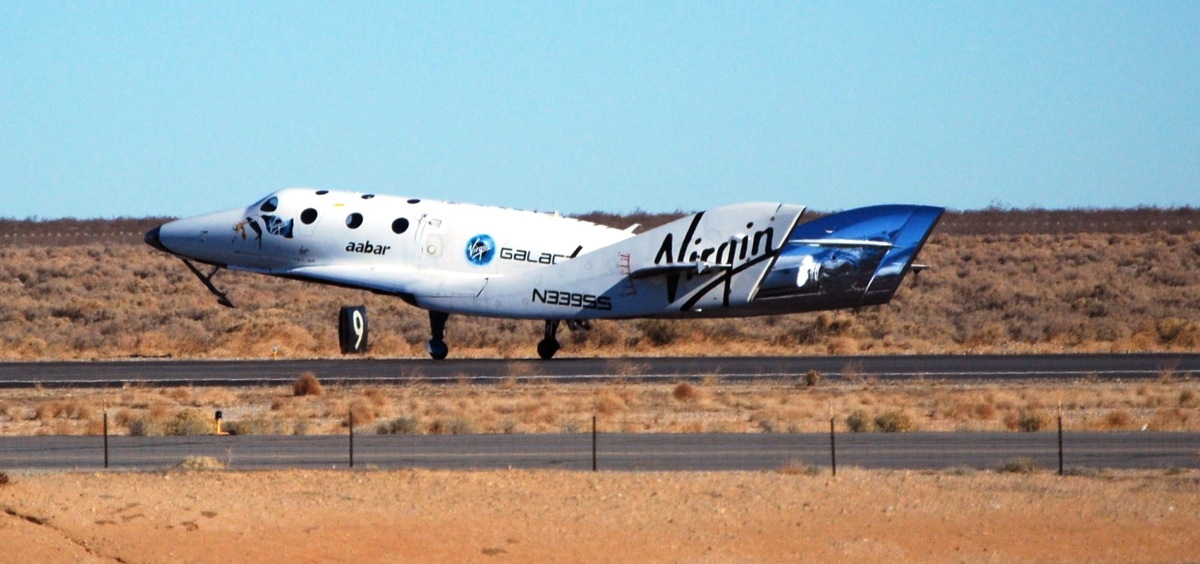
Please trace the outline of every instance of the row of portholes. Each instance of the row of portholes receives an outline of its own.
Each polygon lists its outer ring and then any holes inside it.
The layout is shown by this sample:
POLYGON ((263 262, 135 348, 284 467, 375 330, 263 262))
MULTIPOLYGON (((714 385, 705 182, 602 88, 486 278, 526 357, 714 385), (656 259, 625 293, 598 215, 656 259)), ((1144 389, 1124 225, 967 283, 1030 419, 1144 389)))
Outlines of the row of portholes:
MULTIPOLYGON (((348 215, 345 220, 348 228, 353 229, 357 229, 363 224, 364 218, 362 214, 355 212, 348 215)), ((312 208, 307 208, 301 214, 300 219, 303 224, 309 225, 316 221, 319 212, 312 208)), ((398 218, 392 222, 391 229, 396 234, 403 234, 409 227, 409 221, 405 218, 398 218)))
MULTIPOLYGON (((361 226, 364 220, 362 214, 355 212, 346 217, 346 226, 351 229, 356 229, 361 226)), ((317 210, 308 207, 301 214, 300 219, 303 224, 310 225, 315 222, 318 216, 317 210)), ((391 225, 393 232, 400 235, 406 232, 410 224, 406 218, 397 218, 391 225)), ((279 200, 275 197, 271 197, 268 201, 264 202, 260 209, 264 212, 274 212, 277 208, 279 200)), ((407 199, 407 204, 415 204, 420 203, 420 198, 407 199)), ((329 190, 317 190, 315 195, 322 196, 328 194, 329 190)), ((374 198, 375 194, 364 194, 360 197, 365 200, 374 198)))

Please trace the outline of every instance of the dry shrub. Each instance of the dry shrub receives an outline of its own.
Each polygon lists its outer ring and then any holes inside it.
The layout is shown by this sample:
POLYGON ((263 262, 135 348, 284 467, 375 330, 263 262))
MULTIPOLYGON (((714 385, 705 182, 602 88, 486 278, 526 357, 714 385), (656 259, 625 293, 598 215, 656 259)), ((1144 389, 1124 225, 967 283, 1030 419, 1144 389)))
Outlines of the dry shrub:
POLYGON ((990 403, 981 403, 974 405, 971 411, 974 418, 981 420, 990 420, 996 418, 996 408, 990 403))
POLYGON ((204 471, 221 470, 227 466, 215 458, 210 456, 188 456, 180 463, 179 467, 186 471, 204 471))
POLYGON ((874 422, 867 414, 864 410, 856 410, 846 417, 846 423, 849 430, 856 433, 863 432, 869 432, 873 430, 874 426, 874 422))
POLYGON ((170 409, 166 404, 160 403, 156 403, 148 408, 148 416, 153 419, 162 419, 167 417, 170 413, 170 409))
POLYGON ((169 423, 166 429, 166 434, 173 435, 189 436, 198 435, 207 435, 215 433, 215 421, 211 420, 205 413, 195 409, 186 409, 179 412, 169 423))
POLYGON ((390 421, 384 421, 376 424, 376 434, 391 434, 412 435, 421 434, 421 428, 420 420, 414 417, 399 417, 390 421))
POLYGON ((810 370, 804 375, 803 380, 805 385, 809 387, 813 387, 820 383, 822 376, 820 372, 814 369, 815 370, 810 370))
POLYGON ((262 415, 256 416, 236 421, 229 421, 224 423, 222 430, 230 435, 265 435, 280 434, 282 427, 280 421, 272 419, 262 415))
POLYGON ((1005 415, 1003 422, 1008 430, 1015 430, 1025 432, 1036 432, 1041 430, 1048 425, 1048 418, 1042 413, 1032 410, 1022 410, 1016 414, 1011 412, 1005 415))
POLYGON ((165 394, 179 403, 185 404, 190 402, 192 398, 192 392, 190 389, 183 387, 173 388, 165 394))
POLYGON ((139 417, 129 422, 128 429, 130 436, 161 436, 165 435, 165 425, 163 421, 147 417, 139 417))
POLYGON ((686 382, 680 382, 673 390, 672 395, 677 401, 684 402, 690 402, 696 399, 697 395, 696 389, 690 384, 686 382))
POLYGON ((363 391, 363 396, 372 403, 375 407, 380 408, 386 406, 391 403, 386 394, 381 390, 377 388, 370 388, 363 391))
POLYGON ((356 399, 350 402, 349 412, 355 425, 370 425, 376 420, 376 413, 374 407, 367 401, 360 399, 356 399))
POLYGON ((1147 425, 1147 429, 1158 431, 1175 431, 1188 430, 1194 411, 1190 409, 1173 408, 1169 409, 1157 410, 1151 420, 1147 425))
POLYGON ((129 409, 121 409, 113 416, 113 424, 120 426, 128 426, 130 422, 135 419, 135 415, 133 411, 129 409))
POLYGON ((10 479, 6 472, 0 472, 0 486, 5 486, 10 483, 10 479))
POLYGON ((323 391, 323 387, 313 372, 305 372, 293 383, 293 392, 295 396, 307 396, 311 395, 315 396, 322 395, 323 391))
POLYGON ((44 402, 36 406, 34 412, 34 418, 38 420, 50 420, 58 417, 62 411, 62 405, 56 401, 51 401, 49 402, 44 402))
POLYGON ((779 474, 791 475, 817 476, 820 472, 819 467, 814 464, 804 462, 798 459, 789 459, 779 470, 779 474))
POLYGON ((1033 459, 1026 457, 1021 457, 1003 462, 997 469, 998 472, 1003 473, 1030 474, 1034 473, 1040 470, 1041 466, 1033 459))
POLYGON ((1133 422, 1132 415, 1126 410, 1110 411, 1104 418, 1103 423, 1105 428, 1110 430, 1115 429, 1124 429, 1130 427, 1133 422))
POLYGON ((915 427, 913 420, 908 414, 898 410, 893 410, 881 414, 875 418, 875 427, 882 432, 907 432, 912 431, 915 427))
POLYGON ((474 426, 469 420, 462 418, 453 418, 448 420, 439 418, 433 421, 429 428, 429 433, 437 435, 440 434, 451 434, 455 435, 466 434, 474 434, 476 431, 474 426))
POLYGON ((593 408, 598 415, 610 416, 623 410, 626 408, 625 402, 618 396, 610 390, 605 389, 598 392, 593 402, 593 408))
POLYGON ((100 419, 91 419, 86 422, 83 430, 83 434, 91 436, 97 436, 102 435, 105 431, 103 421, 100 419))
POLYGON ((681 337, 681 333, 678 322, 674 321, 659 319, 646 319, 636 323, 644 339, 654 346, 661 347, 673 344, 681 337))
POLYGON ((1181 391, 1178 398, 1178 405, 1181 407, 1187 407, 1196 403, 1197 394, 1192 389, 1186 389, 1181 391))

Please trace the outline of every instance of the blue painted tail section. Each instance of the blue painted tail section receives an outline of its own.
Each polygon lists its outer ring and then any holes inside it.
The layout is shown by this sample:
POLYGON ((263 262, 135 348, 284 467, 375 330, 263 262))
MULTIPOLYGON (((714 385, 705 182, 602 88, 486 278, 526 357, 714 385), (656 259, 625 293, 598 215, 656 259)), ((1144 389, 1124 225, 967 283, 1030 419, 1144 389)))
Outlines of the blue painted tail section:
POLYGON ((827 216, 798 225, 792 231, 772 267, 760 285, 754 301, 763 305, 774 301, 780 310, 799 311, 883 304, 891 299, 945 209, 936 207, 905 205, 883 205, 856 209, 827 216))

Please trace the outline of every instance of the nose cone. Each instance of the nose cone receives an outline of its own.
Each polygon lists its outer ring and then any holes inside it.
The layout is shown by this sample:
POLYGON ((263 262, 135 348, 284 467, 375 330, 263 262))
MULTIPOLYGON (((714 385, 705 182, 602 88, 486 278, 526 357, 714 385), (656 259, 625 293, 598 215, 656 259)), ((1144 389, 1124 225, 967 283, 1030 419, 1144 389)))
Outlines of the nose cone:
POLYGON ((144 237, 144 241, 149 245, 159 250, 170 253, 171 251, 162 244, 160 236, 161 226, 160 225, 147 232, 144 237))

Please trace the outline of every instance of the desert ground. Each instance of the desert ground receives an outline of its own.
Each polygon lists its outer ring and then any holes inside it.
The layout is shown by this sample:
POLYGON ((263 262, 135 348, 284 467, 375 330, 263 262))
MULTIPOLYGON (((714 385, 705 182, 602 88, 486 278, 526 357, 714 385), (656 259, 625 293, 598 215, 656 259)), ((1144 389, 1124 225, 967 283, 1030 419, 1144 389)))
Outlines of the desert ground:
POLYGON ((782 472, 740 473, 588 473, 504 471, 481 472, 399 471, 174 472, 143 474, 68 473, 15 475, 0 490, 0 541, 2 562, 573 562, 1021 562, 1189 562, 1200 558, 1200 473, 1114 473, 1086 477, 1031 474, 877 471, 846 469, 837 475, 782 472))

